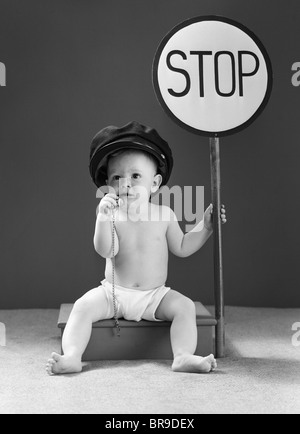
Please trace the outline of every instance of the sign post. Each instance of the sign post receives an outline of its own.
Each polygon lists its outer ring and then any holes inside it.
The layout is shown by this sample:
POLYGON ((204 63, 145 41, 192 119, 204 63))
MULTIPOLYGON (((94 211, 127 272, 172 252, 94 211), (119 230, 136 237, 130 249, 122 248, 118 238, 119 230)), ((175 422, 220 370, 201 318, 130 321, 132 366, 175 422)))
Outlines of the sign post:
POLYGON ((225 326, 224 303, 223 263, 222 252, 222 238, 221 221, 218 214, 216 211, 221 209, 221 183, 220 160, 219 137, 215 137, 209 139, 210 145, 211 173, 211 193, 214 212, 213 224, 214 226, 214 265, 215 307, 215 317, 217 321, 215 343, 216 341, 216 354, 218 358, 225 356, 225 326))
POLYGON ((216 321, 216 357, 224 357, 225 353, 224 298, 221 219, 220 137, 235 133, 249 126, 262 112, 270 97, 272 86, 272 66, 266 50, 260 40, 245 26, 230 19, 217 16, 205 16, 190 19, 179 24, 166 35, 158 47, 153 64, 153 83, 157 98, 168 115, 179 125, 189 131, 209 138, 211 166, 211 189, 212 193, 214 234, 214 276, 216 321))

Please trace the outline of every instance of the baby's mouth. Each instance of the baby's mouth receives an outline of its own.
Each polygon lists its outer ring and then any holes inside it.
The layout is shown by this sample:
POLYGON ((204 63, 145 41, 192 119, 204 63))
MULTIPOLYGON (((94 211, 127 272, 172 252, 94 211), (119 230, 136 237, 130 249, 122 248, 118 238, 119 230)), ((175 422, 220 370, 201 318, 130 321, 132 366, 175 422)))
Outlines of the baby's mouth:
POLYGON ((126 202, 126 201, 135 199, 135 195, 129 194, 124 194, 120 195, 120 198, 126 202))

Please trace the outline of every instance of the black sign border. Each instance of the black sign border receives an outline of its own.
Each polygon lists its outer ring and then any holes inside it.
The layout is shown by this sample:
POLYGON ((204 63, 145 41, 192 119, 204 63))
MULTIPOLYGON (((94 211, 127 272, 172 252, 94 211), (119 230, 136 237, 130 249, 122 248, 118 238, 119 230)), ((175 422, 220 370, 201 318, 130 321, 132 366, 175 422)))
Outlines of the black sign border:
POLYGON ((245 129, 253 123, 258 118, 265 108, 270 98, 273 86, 273 73, 271 60, 266 49, 260 39, 249 29, 244 25, 236 21, 222 16, 208 15, 206 16, 199 16, 185 20, 174 27, 162 40, 155 54, 152 69, 152 80, 156 96, 160 104, 173 121, 177 123, 181 127, 191 132, 202 136, 217 137, 222 137, 237 133, 238 132, 245 129), (244 32, 254 41, 261 51, 265 60, 268 73, 268 83, 265 96, 261 104, 254 114, 245 122, 237 127, 228 130, 216 132, 217 131, 204 131, 191 127, 176 117, 166 104, 161 94, 158 79, 158 65, 163 50, 165 46, 175 33, 184 28, 192 24, 203 21, 218 21, 226 23, 238 28, 244 32))

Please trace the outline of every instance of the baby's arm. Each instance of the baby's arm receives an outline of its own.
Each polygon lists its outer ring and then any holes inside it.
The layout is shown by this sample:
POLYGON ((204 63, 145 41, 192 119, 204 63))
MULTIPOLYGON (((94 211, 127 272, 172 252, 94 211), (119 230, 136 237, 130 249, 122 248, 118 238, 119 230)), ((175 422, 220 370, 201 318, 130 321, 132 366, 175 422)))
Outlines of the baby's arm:
MULTIPOLYGON (((204 218, 193 230, 186 234, 183 233, 179 225, 176 217, 172 210, 170 210, 171 214, 171 217, 167 232, 167 238, 170 251, 177 256, 182 257, 187 257, 193 254, 201 248, 206 242, 210 237, 213 232, 212 217, 212 205, 210 205, 205 212, 204 218)), ((223 208, 221 211, 222 224, 226 222, 225 208, 223 208)))
MULTIPOLYGON (((116 203, 117 196, 112 194, 107 194, 101 201, 98 208, 97 213, 97 217, 94 238, 94 246, 97 253, 104 258, 112 258, 112 243, 113 239, 112 234, 113 230, 112 219, 112 211, 117 205, 117 201, 116 203)), ((115 241, 114 252, 116 256, 119 250, 119 244, 117 235, 115 232, 115 241)))

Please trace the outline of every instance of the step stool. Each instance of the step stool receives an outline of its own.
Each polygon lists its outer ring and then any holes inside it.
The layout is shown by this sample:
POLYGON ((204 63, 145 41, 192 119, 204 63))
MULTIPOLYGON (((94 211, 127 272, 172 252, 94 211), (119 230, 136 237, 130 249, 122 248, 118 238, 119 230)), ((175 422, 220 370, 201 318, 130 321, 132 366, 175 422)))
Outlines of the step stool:
MULTIPOLYGON (((103 320, 93 324, 91 339, 87 348, 83 356, 83 361, 110 360, 156 359, 172 360, 173 357, 170 340, 170 322, 154 322, 143 320, 139 322, 131 321, 120 319, 121 335, 122 336, 118 337, 114 328, 115 323, 114 320, 103 320)), ((214 339, 213 332, 217 322, 207 309, 199 302, 195 302, 197 315, 198 343, 196 353, 198 355, 205 356, 214 353, 214 339)), ((58 322, 58 326, 61 330, 62 335, 74 304, 63 304, 61 307, 58 322)))

